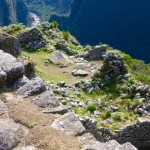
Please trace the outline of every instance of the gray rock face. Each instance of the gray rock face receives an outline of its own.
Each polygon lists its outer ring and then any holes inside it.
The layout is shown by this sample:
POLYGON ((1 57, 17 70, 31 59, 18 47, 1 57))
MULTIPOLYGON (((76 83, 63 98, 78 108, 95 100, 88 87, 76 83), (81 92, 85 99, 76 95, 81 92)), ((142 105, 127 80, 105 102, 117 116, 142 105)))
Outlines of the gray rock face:
MULTIPOLYGON (((103 150, 105 149, 101 149, 102 145, 102 143, 98 142, 93 142, 95 143, 90 143, 84 146, 82 150, 103 150)), ((112 148, 112 150, 113 150, 113 149, 112 148)))
POLYGON ((5 82, 7 78, 7 74, 1 69, 0 70, 0 84, 1 86, 5 85, 5 82))
POLYGON ((105 143, 95 142, 94 142, 90 144, 84 146, 83 150, 137 150, 134 146, 129 143, 124 143, 126 144, 121 145, 116 141, 114 140, 112 140, 105 143))
POLYGON ((106 49, 107 47, 106 46, 98 45, 94 47, 90 50, 88 52, 85 56, 86 59, 91 59, 89 60, 95 59, 99 59, 104 57, 102 56, 106 53, 106 49))
POLYGON ((15 123, 15 122, 9 119, 0 119, 0 149, 2 150, 6 150, 11 149, 17 145, 21 137, 22 132, 21 127, 20 125, 15 123))
POLYGON ((46 86, 43 80, 38 77, 34 78, 28 82, 23 86, 19 88, 16 92, 16 95, 24 97, 32 96, 37 94, 41 94, 42 92, 46 91, 46 86))
POLYGON ((56 52, 53 52, 49 59, 49 61, 55 64, 66 64, 70 63, 70 61, 68 57, 69 56, 67 56, 59 51, 54 51, 56 52))
POLYGON ((3 51, 8 53, 16 57, 20 54, 21 54, 21 50, 19 42, 17 38, 13 36, 9 35, 5 33, 0 33, 0 49, 4 50, 3 51))
POLYGON ((39 95, 35 98, 32 100, 33 104, 38 105, 36 106, 43 107, 44 108, 48 106, 52 107, 56 107, 60 105, 60 103, 57 99, 53 92, 50 90, 48 90, 39 95))
POLYGON ((14 88, 17 89, 21 87, 28 82, 29 82, 29 79, 25 76, 23 76, 23 77, 17 80, 14 85, 14 88))
POLYGON ((84 77, 88 76, 89 73, 83 70, 73 70, 72 73, 73 76, 77 76, 84 77))
POLYGON ((12 150, 36 150, 35 147, 31 146, 29 146, 27 147, 16 148, 12 150))
POLYGON ((11 55, 2 51, 1 49, 0 52, 0 69, 4 71, 0 74, 4 74, 2 75, 3 77, 1 78, 5 78, 5 76, 6 73, 7 77, 7 81, 12 82, 13 80, 13 82, 17 79, 23 76, 24 72, 24 67, 22 63, 14 57, 11 55), (4 73, 2 73, 5 72, 5 74, 4 73))
POLYGON ((67 107, 62 104, 60 104, 60 105, 54 108, 47 109, 43 111, 43 113, 47 113, 58 114, 64 114, 68 112, 67 108, 65 108, 67 107))
POLYGON ((136 150, 138 149, 134 147, 131 143, 128 142, 120 146, 120 150, 136 150))
POLYGON ((8 117, 8 109, 4 102, 0 100, 0 118, 4 118, 8 117))
POLYGON ((75 136, 83 134, 85 131, 85 129, 79 119, 75 114, 71 112, 72 113, 68 113, 55 120, 51 126, 52 127, 58 130, 65 132, 67 134, 75 136))
POLYGON ((91 144, 96 142, 97 141, 95 137, 90 133, 87 133, 83 134, 83 135, 78 137, 79 141, 83 144, 90 144, 91 142, 91 144))

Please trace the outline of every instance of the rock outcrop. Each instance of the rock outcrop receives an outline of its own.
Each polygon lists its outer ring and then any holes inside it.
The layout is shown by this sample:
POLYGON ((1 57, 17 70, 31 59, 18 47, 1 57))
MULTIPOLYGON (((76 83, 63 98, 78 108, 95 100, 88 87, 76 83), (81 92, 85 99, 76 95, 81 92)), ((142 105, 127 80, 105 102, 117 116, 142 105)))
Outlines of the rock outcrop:
POLYGON ((61 52, 60 51, 56 51, 54 52, 53 52, 48 60, 53 63, 56 64, 66 64, 70 63, 70 61, 68 57, 69 56, 67 56, 61 52))
POLYGON ((23 77, 18 79, 14 84, 14 88, 17 89, 18 89, 28 82, 29 82, 29 79, 24 75, 23 77))
POLYGON ((46 41, 43 36, 42 32, 36 27, 32 27, 31 29, 26 29, 20 32, 17 36, 21 45, 31 49, 34 50, 39 49, 44 46, 46 45, 46 41))
POLYGON ((0 119, 0 149, 2 150, 6 150, 11 149, 17 145, 21 138, 22 132, 21 127, 20 125, 15 123, 13 120, 7 119, 0 119))
POLYGON ((46 91, 46 86, 43 80, 38 77, 34 78, 28 82, 23 86, 19 88, 16 92, 16 95, 24 97, 32 96, 37 94, 41 94, 42 92, 46 91))
POLYGON ((114 140, 110 140, 112 141, 109 141, 105 143, 95 142, 88 145, 85 145, 83 149, 84 150, 137 150, 134 146, 129 143, 124 143, 126 144, 121 145, 116 141, 114 140))
POLYGON ((102 45, 99 45, 95 46, 87 52, 87 55, 86 53, 84 57, 87 59, 91 60, 95 59, 99 59, 103 58, 103 57, 106 52, 107 47, 102 45))
POLYGON ((0 119, 7 118, 8 116, 8 109, 4 102, 0 100, 0 119))
POLYGON ((24 75, 24 70, 25 72, 23 64, 17 59, 11 55, 2 51, 1 49, 0 51, 0 71, 1 69, 0 74, 0 82, 3 83, 5 82, 5 79, 7 83, 10 84, 16 81, 16 80, 24 75))
POLYGON ((48 106, 51 107, 56 107, 60 105, 60 103, 57 99, 53 92, 50 90, 48 90, 44 92, 36 97, 32 100, 33 104, 38 105, 36 106, 43 107, 44 108, 48 106))
POLYGON ((0 49, 4 50, 3 51, 8 53, 16 57, 21 54, 21 50, 19 42, 19 40, 15 37, 2 32, 0 32, 0 49))
POLYGON ((68 113, 55 120, 51 126, 52 127, 58 130, 65 132, 67 134, 75 136, 82 135, 85 131, 85 129, 77 116, 73 113, 68 113))

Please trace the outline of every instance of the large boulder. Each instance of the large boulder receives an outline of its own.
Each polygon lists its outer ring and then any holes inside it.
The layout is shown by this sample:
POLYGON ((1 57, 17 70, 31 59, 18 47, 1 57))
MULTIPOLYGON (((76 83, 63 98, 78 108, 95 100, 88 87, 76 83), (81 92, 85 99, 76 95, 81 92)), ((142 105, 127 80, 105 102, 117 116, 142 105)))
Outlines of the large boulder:
POLYGON ((137 150, 137 148, 135 148, 132 144, 128 143, 126 143, 122 145, 120 145, 117 141, 113 140, 112 140, 110 141, 109 141, 105 143, 101 143, 97 141, 97 142, 90 143, 84 146, 83 150, 137 150))
POLYGON ((43 80, 38 77, 34 78, 28 82, 23 86, 19 88, 16 92, 16 95, 24 97, 32 96, 37 94, 41 94, 42 92, 46 91, 46 86, 43 80))
POLYGON ((69 56, 67 56, 63 53, 59 51, 54 51, 56 52, 53 52, 49 58, 49 61, 55 64, 66 64, 70 63, 70 61, 68 57, 69 56))
POLYGON ((75 114, 71 112, 72 113, 68 113, 62 116, 54 121, 51 126, 52 127, 58 130, 65 132, 66 134, 75 136, 82 135, 85 131, 85 129, 79 119, 75 114))
POLYGON ((21 54, 21 50, 19 42, 17 38, 8 34, 1 32, 0 33, 0 49, 1 49, 10 54, 16 57, 20 54, 21 54))
POLYGON ((0 119, 0 150, 6 150, 11 149, 17 145, 21 138, 22 133, 21 126, 13 121, 14 120, 6 119, 0 119))
POLYGON ((137 150, 137 148, 132 145, 132 144, 128 142, 120 146, 120 150, 137 150))
POLYGON ((15 82, 14 87, 16 89, 18 89, 24 85, 28 82, 29 82, 29 80, 25 75, 21 78, 20 78, 15 82))
POLYGON ((0 100, 0 119, 8 117, 8 109, 4 102, 0 100))
POLYGON ((85 58, 90 60, 95 59, 99 59, 103 58, 103 56, 106 52, 107 47, 104 45, 99 45, 92 47, 92 49, 91 49, 86 53, 88 54, 85 54, 84 58, 85 56, 85 58))
POLYGON ((44 108, 48 106, 51 107, 56 107, 60 105, 60 103, 57 99, 53 92, 51 91, 53 90, 48 90, 39 95, 35 98, 32 100, 33 104, 38 105, 36 106, 43 107, 44 108))
POLYGON ((1 69, 0 73, 1 75, 0 80, 3 80, 1 81, 2 83, 5 77, 6 79, 6 74, 7 76, 7 82, 11 82, 10 83, 15 81, 17 79, 23 76, 24 74, 24 67, 22 63, 17 59, 11 55, 7 53, 3 52, 5 51, 0 50, 0 71, 1 69))

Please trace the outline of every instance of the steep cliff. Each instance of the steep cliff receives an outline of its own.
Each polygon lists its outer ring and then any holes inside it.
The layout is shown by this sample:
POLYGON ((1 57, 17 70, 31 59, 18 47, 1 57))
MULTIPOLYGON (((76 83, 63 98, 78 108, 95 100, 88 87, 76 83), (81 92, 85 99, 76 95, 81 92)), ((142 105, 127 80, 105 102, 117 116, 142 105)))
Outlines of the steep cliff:
POLYGON ((29 13, 27 5, 26 0, 1 0, 0 11, 0 25, 3 26, 13 23, 15 23, 19 22, 24 24, 27 25, 29 21, 29 13))
POLYGON ((68 14, 70 11, 71 4, 73 0, 27 0, 27 1, 30 11, 38 15, 39 17, 40 15, 41 20, 45 21, 45 20, 47 21, 52 14, 59 14, 68 15, 68 14))
POLYGON ((109 0, 74 0, 72 7, 70 16, 68 18, 64 17, 59 17, 55 16, 51 17, 50 21, 57 20, 61 26, 61 29, 65 30, 69 30, 72 34, 76 36, 79 41, 83 44, 90 44, 94 45, 100 42, 109 44, 116 48, 123 50, 131 55, 136 58, 145 60, 146 62, 150 62, 150 57, 149 53, 150 45, 150 40, 149 36, 150 30, 149 25, 150 27, 150 8, 149 6, 150 2, 147 0, 142 1, 142 0, 137 1, 135 0, 129 0, 123 1, 117 0, 113 1, 109 0))

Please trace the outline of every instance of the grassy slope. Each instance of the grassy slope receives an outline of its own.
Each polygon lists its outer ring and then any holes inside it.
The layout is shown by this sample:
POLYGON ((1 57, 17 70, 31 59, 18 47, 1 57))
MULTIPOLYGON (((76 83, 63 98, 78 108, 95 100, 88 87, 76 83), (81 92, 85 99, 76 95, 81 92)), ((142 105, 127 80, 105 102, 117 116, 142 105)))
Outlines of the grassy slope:
MULTIPOLYGON (((73 96, 75 100, 79 100, 83 102, 90 98, 93 103, 94 107, 95 110, 99 110, 100 114, 99 115, 89 114, 88 112, 91 106, 87 106, 84 108, 76 107, 75 106, 74 111, 82 116, 89 116, 98 120, 98 125, 108 127, 114 131, 114 130, 118 129, 126 124, 130 124, 134 122, 138 116, 130 111, 126 109, 128 102, 128 95, 124 98, 120 98, 119 91, 116 90, 113 84, 114 83, 108 83, 109 90, 101 89, 101 91, 97 93, 90 93, 90 94, 81 90, 78 92, 81 94, 75 94, 77 93, 73 91, 69 91, 69 93, 73 96), (110 106, 114 106, 118 107, 120 113, 116 114, 112 114, 111 119, 111 124, 107 118, 108 118, 110 109, 109 108, 110 106), (107 107, 103 108, 104 107, 100 108, 95 103, 96 99, 99 99, 107 105, 107 107)), ((68 85, 72 85, 77 81, 81 81, 79 80, 83 78, 77 78, 71 75, 71 71, 73 70, 75 66, 72 62, 68 67, 64 68, 59 68, 59 66, 52 64, 48 65, 50 66, 45 66, 44 63, 49 57, 50 56, 50 52, 41 50, 42 51, 33 51, 25 50, 27 51, 23 51, 22 55, 20 57, 22 60, 24 55, 29 57, 35 61, 36 65, 37 75, 44 79, 45 81, 50 83, 52 80, 56 84, 60 81, 65 81, 68 85)), ((134 59, 133 59, 128 55, 121 52, 125 59, 125 62, 128 68, 129 73, 133 74, 137 80, 139 80, 145 83, 150 85, 150 65, 148 64, 144 64, 144 62, 134 59)), ((135 105, 141 105, 141 103, 134 101, 130 101, 135 105)), ((61 34, 59 31, 55 33, 60 36, 57 36, 62 39, 61 34)), ((12 30, 12 34, 16 33, 16 29, 15 27, 15 32, 13 32, 14 27, 10 27, 12 30)), ((98 61, 100 62, 94 61, 99 65, 101 65, 102 61, 98 61)), ((51 42, 57 40, 55 39, 49 39, 51 42)), ((90 75, 89 77, 84 79, 91 79, 90 75)), ((121 85, 124 89, 124 84, 121 85)), ((71 105, 68 102, 67 106, 71 105)), ((8 29, 9 31, 9 26, 8 29)))

